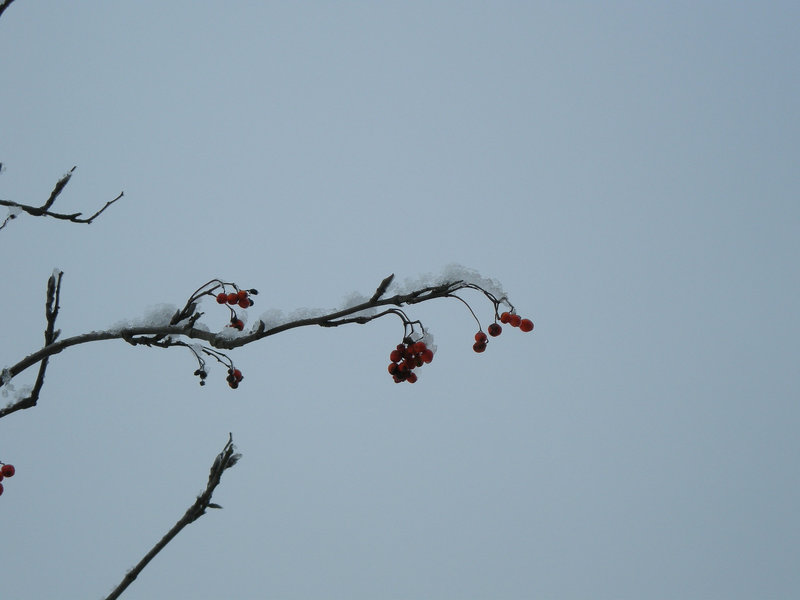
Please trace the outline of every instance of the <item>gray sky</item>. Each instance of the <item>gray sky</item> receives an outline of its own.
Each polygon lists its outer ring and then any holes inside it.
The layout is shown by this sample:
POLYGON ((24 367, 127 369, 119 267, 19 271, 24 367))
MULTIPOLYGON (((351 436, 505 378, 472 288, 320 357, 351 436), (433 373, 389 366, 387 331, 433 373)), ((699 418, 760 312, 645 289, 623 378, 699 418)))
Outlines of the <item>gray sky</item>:
MULTIPOLYGON (((261 290, 252 316, 272 308, 334 307, 353 291, 370 295, 383 276, 418 277, 456 261, 502 282, 519 311, 536 322, 535 334, 507 330, 479 356, 471 348, 476 323, 457 301, 436 301, 411 309, 435 334, 439 352, 415 385, 394 385, 386 372, 389 353, 403 334, 397 320, 383 319, 364 327, 295 330, 232 353, 246 380, 233 392, 217 368, 200 389, 191 353, 106 342, 70 349, 52 359, 39 407, 0 420, 0 459, 18 467, 3 496, 2 595, 9 598, 102 597, 164 533, 203 489, 211 462, 231 431, 245 458, 224 479, 214 498, 224 506, 186 529, 131 586, 125 598, 704 598, 790 598, 800 591, 798 440, 798 255, 800 235, 797 3, 791 2, 434 3, 68 2, 18 0, 0 19, 0 197, 39 205, 64 171, 79 167, 55 208, 90 213, 124 189, 126 196, 89 227, 22 217, 0 232, 4 269, 2 367, 41 346, 45 283, 54 266, 65 271, 59 324, 65 336, 105 328, 163 302, 181 304, 203 282, 218 277, 261 290)), ((212 328, 225 324, 218 306, 208 303, 204 319, 212 328)), ((492 306, 467 295, 485 327, 492 306)))

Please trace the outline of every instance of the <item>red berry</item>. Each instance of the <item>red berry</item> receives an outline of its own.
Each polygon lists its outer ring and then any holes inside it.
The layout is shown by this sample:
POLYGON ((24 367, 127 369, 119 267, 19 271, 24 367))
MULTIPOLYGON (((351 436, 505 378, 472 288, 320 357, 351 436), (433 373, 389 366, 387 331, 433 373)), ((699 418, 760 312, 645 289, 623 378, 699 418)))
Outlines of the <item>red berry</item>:
POLYGON ((493 323, 488 326, 487 330, 490 336, 495 337, 500 335, 502 331, 502 327, 497 323, 493 323))
POLYGON ((475 334, 475 339, 477 343, 479 343, 486 344, 487 340, 488 339, 486 335, 483 331, 480 331, 475 334))
POLYGON ((401 361, 403 357, 401 352, 395 349, 390 354, 390 359, 393 363, 397 363, 401 361))
POLYGON ((521 322, 521 317, 517 314, 511 314, 509 318, 509 323, 514 327, 519 327, 521 322))
POLYGON ((243 300, 248 298, 248 292, 245 290, 239 290, 237 294, 238 300, 243 300))
POLYGON ((528 319, 522 319, 519 326, 522 331, 525 332, 529 332, 533 330, 534 329, 534 325, 532 321, 528 319))
POLYGON ((0 494, 1 496, 4 490, 3 486, 0 482, 0 494))
POLYGON ((473 346, 473 350, 477 353, 481 353, 485 351, 486 347, 486 343, 476 342, 473 346))
POLYGON ((418 378, 416 374, 414 373, 410 373, 407 378, 406 381, 407 381, 412 384, 416 382, 418 378))
POLYGON ((238 306, 244 309, 248 309, 251 305, 251 301, 249 299, 245 297, 244 299, 240 298, 238 301, 238 306))
POLYGON ((509 323, 510 317, 510 313, 506 311, 507 312, 503 312, 500 316, 500 319, 501 323, 505 323, 503 324, 509 323))
POLYGON ((388 366, 388 372, 393 375, 397 372, 398 368, 398 364, 395 362, 391 362, 388 366))
POLYGON ((428 363, 432 362, 434 354, 433 353, 430 349, 426 349, 426 350, 422 352, 422 359, 424 363, 428 363))
POLYGON ((426 344, 422 341, 418 341, 413 345, 414 351, 416 354, 420 354, 424 352, 427 348, 426 344))
POLYGON ((227 303, 227 295, 223 291, 216 296, 216 300, 219 304, 223 304, 227 303))
POLYGON ((2 481, 4 477, 3 476, 0 472, 0 481, 2 481))
POLYGON ((232 292, 227 295, 227 303, 232 305, 238 303, 238 294, 232 292))
POLYGON ((9 464, 4 464, 0 470, 0 474, 1 472, 4 477, 12 477, 15 473, 15 468, 13 465, 9 464))
POLYGON ((239 369, 234 369, 232 374, 236 381, 240 381, 243 379, 243 375, 239 369))

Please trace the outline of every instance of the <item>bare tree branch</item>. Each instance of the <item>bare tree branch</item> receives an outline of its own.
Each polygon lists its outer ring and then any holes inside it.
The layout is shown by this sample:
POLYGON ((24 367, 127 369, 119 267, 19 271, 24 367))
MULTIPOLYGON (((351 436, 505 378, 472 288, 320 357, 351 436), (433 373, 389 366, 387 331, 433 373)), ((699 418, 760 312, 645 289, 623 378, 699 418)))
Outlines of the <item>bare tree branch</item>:
MULTIPOLYGON (((124 196, 124 192, 120 192, 118 196, 107 202, 103 207, 87 218, 81 218, 82 212, 70 213, 62 213, 52 212, 50 209, 70 180, 76 168, 75 166, 59 180, 54 187, 45 203, 38 207, 23 204, 9 200, 0 199, 0 206, 6 206, 17 211, 23 211, 33 216, 48 217, 78 223, 90 224, 112 204, 124 196)), ((10 220, 17 216, 12 211, 0 225, 0 230, 4 228, 10 220)))
POLYGON ((222 451, 216 457, 211 467, 206 489, 187 510, 183 516, 176 523, 161 539, 137 564, 134 568, 127 572, 118 586, 107 596, 105 600, 116 600, 136 578, 152 559, 173 539, 178 535, 183 528, 192 523, 204 514, 207 508, 221 508, 220 506, 211 502, 212 494, 220 482, 222 474, 225 470, 235 465, 241 457, 241 454, 237 453, 230 433, 229 439, 222 451))

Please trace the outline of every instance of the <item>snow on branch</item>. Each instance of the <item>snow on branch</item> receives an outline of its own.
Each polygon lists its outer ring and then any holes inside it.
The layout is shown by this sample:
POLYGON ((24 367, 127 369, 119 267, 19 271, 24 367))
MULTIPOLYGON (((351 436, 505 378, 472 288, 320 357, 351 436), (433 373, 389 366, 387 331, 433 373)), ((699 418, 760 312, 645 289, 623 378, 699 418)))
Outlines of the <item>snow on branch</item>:
POLYGON ((498 321, 530 332, 534 323, 520 317, 499 284, 463 267, 451 264, 441 275, 431 278, 433 285, 418 280, 404 286, 395 286, 395 294, 384 296, 392 290, 392 276, 385 278, 370 298, 358 293, 347 296, 343 307, 330 310, 303 310, 292 313, 288 318, 274 309, 266 312, 245 332, 246 313, 255 303, 256 289, 245 289, 234 283, 215 279, 198 288, 180 310, 171 305, 160 305, 143 319, 122 322, 110 329, 91 332, 59 340, 54 325, 57 315, 62 273, 56 270, 48 283, 46 343, 42 348, 2 371, 0 383, 7 386, 13 378, 36 364, 40 365, 39 377, 31 395, 0 409, 0 417, 35 405, 49 358, 72 346, 105 340, 120 339, 132 345, 163 348, 184 347, 192 353, 199 367, 193 372, 204 386, 208 375, 207 360, 215 361, 227 367, 227 382, 231 388, 237 388, 243 377, 226 352, 291 329, 308 326, 335 327, 350 324, 366 324, 376 319, 390 315, 400 319, 403 326, 402 344, 397 345, 399 357, 389 371, 396 382, 417 380, 410 371, 430 361, 436 349, 430 331, 418 320, 412 320, 403 308, 436 299, 452 298, 465 305, 477 323, 474 351, 483 353, 489 341, 472 306, 456 292, 473 289, 483 295, 492 305, 493 322, 486 331, 494 338, 503 330, 498 321), (227 310, 229 321, 219 332, 199 322, 204 313, 197 308, 204 299, 213 299, 219 310, 227 310), (509 307, 507 311, 499 312, 502 305, 509 307))

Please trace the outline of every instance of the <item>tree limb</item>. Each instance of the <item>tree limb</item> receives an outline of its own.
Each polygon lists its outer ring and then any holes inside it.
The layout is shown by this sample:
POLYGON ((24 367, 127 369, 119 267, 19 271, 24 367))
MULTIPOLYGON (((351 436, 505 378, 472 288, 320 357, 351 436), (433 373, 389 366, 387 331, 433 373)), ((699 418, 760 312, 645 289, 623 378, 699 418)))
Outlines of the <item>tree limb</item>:
MULTIPOLYGON (((260 319, 249 333, 233 337, 194 326, 201 313, 194 312, 197 298, 203 295, 214 295, 198 290, 192 297, 185 308, 177 313, 168 324, 122 328, 114 330, 95 331, 51 342, 3 371, 1 380, 6 383, 27 369, 72 346, 104 340, 121 339, 133 345, 142 345, 162 347, 187 346, 182 337, 206 342, 213 348, 221 350, 231 350, 294 328, 309 326, 334 327, 349 324, 364 324, 392 313, 406 320, 403 312, 396 308, 373 314, 357 314, 383 306, 400 307, 424 302, 438 298, 454 297, 460 299, 454 292, 464 289, 478 289, 494 303, 496 314, 498 305, 503 302, 513 308, 505 297, 499 299, 476 285, 460 279, 434 286, 424 287, 406 294, 397 294, 390 297, 368 301, 320 316, 291 321, 269 328, 260 319)), ((0 409, 0 418, 19 410, 31 407, 32 403, 22 400, 0 409)))
POLYGON ((211 467, 206 489, 187 510, 183 516, 176 523, 140 561, 134 568, 127 572, 118 586, 107 596, 105 600, 116 600, 136 578, 152 559, 173 539, 178 535, 183 528, 192 523, 204 514, 207 508, 222 508, 218 505, 210 502, 214 491, 220 482, 222 474, 225 470, 235 465, 241 457, 241 454, 235 452, 231 433, 229 439, 222 451, 216 457, 211 467))

